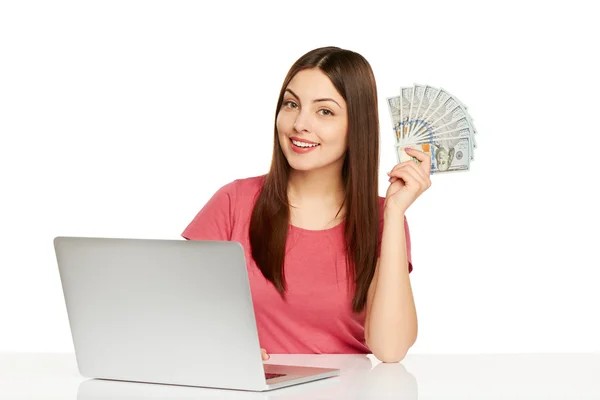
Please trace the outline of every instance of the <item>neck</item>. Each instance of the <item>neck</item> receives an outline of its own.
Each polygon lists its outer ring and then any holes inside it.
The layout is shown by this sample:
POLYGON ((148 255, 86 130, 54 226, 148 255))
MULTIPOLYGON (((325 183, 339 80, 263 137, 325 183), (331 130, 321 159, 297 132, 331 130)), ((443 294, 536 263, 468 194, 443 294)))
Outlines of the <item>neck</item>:
POLYGON ((290 202, 322 201, 328 203, 332 202, 341 204, 344 196, 344 188, 342 183, 341 172, 339 169, 331 169, 327 171, 318 170, 308 171, 299 171, 291 169, 288 184, 288 195, 290 202))

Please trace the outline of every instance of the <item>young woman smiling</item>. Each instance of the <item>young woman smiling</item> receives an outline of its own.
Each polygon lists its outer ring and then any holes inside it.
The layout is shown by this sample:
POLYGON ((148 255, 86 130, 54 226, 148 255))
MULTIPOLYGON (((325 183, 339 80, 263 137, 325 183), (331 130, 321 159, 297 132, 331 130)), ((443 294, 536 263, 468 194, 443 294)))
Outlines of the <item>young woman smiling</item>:
POLYGON ((416 150, 406 151, 420 162, 409 161, 395 165, 388 174, 390 182, 385 197, 378 196, 379 126, 376 82, 370 64, 358 53, 334 47, 325 47, 309 51, 293 64, 284 80, 276 105, 273 152, 270 170, 264 175, 237 179, 222 186, 201 209, 182 234, 185 239, 238 241, 244 247, 259 337, 265 360, 269 357, 267 353, 372 353, 382 362, 397 362, 403 359, 417 338, 417 315, 409 277, 412 270, 410 235, 405 215, 408 208, 431 184, 429 156, 416 150))

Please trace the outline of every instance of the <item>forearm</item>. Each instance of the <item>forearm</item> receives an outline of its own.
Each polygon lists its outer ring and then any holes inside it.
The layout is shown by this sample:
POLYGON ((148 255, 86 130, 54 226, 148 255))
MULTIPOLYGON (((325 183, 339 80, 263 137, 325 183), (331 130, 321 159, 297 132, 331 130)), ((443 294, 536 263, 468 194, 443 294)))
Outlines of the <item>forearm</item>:
POLYGON ((373 289, 369 296, 367 314, 368 312, 366 331, 368 331, 367 344, 375 356, 382 361, 389 362, 396 362, 402 360, 410 347, 414 344, 417 334, 417 321, 416 310, 408 270, 408 259, 406 245, 406 235, 404 225, 404 216, 393 213, 387 212, 384 216, 384 226, 381 247, 381 254, 373 282, 373 289))

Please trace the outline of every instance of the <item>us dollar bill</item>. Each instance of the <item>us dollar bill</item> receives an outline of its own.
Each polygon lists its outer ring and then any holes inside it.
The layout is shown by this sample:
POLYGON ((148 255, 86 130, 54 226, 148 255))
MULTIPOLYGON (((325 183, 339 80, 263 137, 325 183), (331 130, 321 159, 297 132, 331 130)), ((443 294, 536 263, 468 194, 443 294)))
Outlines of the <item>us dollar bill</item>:
POLYGON ((429 155, 431 159, 431 174, 439 173, 470 170, 471 150, 470 137, 459 137, 454 139, 432 140, 432 142, 407 145, 396 144, 397 159, 398 163, 411 160, 418 161, 417 159, 408 155, 405 150, 407 147, 421 151, 429 155))

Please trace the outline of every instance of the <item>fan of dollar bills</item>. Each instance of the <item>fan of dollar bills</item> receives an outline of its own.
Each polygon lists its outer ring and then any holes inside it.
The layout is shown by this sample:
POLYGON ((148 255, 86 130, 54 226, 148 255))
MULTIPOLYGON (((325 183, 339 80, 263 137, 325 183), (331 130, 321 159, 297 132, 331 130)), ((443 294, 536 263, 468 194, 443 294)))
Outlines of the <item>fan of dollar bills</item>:
POLYGON ((411 159, 403 149, 409 147, 430 154, 432 162, 431 169, 432 173, 469 170, 470 162, 474 160, 475 138, 476 130, 466 106, 462 102, 442 88, 436 88, 431 86, 414 84, 413 87, 402 87, 399 96, 387 98, 388 106, 395 135, 395 145, 398 163, 411 159))

